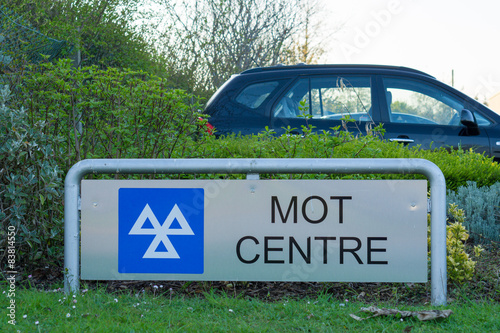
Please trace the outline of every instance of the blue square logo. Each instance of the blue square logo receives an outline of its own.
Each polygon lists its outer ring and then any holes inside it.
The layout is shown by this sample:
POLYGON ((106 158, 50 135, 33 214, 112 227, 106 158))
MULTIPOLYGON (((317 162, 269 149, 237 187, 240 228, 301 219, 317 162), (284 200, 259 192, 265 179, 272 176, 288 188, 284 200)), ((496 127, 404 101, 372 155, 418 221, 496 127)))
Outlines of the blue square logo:
POLYGON ((204 270, 204 190, 200 188, 120 188, 118 194, 118 226, 119 230, 118 249, 118 273, 159 273, 182 274, 202 274, 204 270))

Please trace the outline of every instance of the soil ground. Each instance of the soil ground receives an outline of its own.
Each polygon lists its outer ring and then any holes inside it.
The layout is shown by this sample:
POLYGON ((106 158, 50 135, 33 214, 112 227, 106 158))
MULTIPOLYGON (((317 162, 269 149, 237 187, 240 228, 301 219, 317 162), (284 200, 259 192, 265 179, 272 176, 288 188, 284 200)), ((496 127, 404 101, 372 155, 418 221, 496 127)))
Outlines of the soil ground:
MULTIPOLYGON (((109 292, 118 293, 132 293, 145 292, 195 296, 202 296, 206 292, 213 290, 240 297, 255 297, 265 300, 274 301, 286 298, 313 298, 323 294, 342 301, 358 300, 367 303, 392 302, 411 304, 429 304, 431 299, 430 282, 424 283, 348 283, 316 282, 236 282, 228 281, 206 282, 166 281, 81 281, 82 287, 91 288, 97 287, 104 288, 109 292)), ((463 284, 448 283, 448 303, 463 298, 471 300, 500 302, 500 248, 492 248, 483 252, 476 265, 476 272, 473 279, 463 284)), ((62 267, 52 266, 47 266, 33 270, 30 278, 20 281, 21 284, 39 289, 52 289, 63 282, 62 267)))

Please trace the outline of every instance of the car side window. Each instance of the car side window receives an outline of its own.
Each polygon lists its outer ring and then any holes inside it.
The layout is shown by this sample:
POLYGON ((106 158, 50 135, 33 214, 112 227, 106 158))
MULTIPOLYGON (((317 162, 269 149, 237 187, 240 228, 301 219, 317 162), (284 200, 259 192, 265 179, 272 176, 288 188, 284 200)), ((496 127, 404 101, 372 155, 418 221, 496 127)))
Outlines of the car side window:
POLYGON ((263 82, 250 85, 243 89, 238 95, 235 100, 239 103, 244 105, 252 109, 255 109, 259 107, 273 91, 279 85, 279 81, 271 81, 267 82, 263 82))
POLYGON ((330 77, 316 77, 301 79, 290 89, 276 105, 273 111, 274 117, 294 117, 301 116, 305 114, 315 119, 341 119, 348 116, 357 120, 370 120, 369 112, 372 106, 371 97, 371 86, 369 77, 348 77, 332 76, 330 77))
POLYGON ((487 126, 491 125, 491 121, 487 119, 483 116, 477 112, 473 112, 477 122, 478 126, 487 126))
POLYGON ((309 113, 309 101, 310 97, 309 90, 309 79, 301 79, 296 83, 295 83, 291 89, 285 93, 285 94, 274 108, 272 114, 276 117, 284 117, 289 118, 296 117, 300 115, 309 113))
POLYGON ((456 98, 448 94, 436 87, 418 81, 396 78, 384 78, 385 91, 390 120, 392 123, 400 123, 445 125, 456 126, 460 125, 460 113, 464 108, 464 104, 456 98))

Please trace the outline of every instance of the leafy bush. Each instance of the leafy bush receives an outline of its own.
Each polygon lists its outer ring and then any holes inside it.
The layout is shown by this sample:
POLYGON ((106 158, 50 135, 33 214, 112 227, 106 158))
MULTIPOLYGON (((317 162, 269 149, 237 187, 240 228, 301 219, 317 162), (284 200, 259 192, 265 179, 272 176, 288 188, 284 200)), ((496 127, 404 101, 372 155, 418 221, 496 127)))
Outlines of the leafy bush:
MULTIPOLYGON (((453 282, 462 283, 472 279, 475 269, 476 262, 465 252, 466 242, 470 236, 463 224, 465 221, 464 211, 460 209, 454 204, 450 204, 448 212, 451 216, 453 221, 447 226, 447 248, 448 252, 447 259, 447 269, 448 279, 453 282)), ((473 250, 474 256, 478 258, 483 249, 479 246, 474 246, 473 250)))
POLYGON ((200 124, 196 110, 198 106, 197 99, 181 90, 170 89, 166 81, 142 72, 112 69, 100 70, 95 67, 73 68, 70 61, 60 61, 55 64, 47 63, 31 69, 30 75, 25 76, 18 102, 26 107, 30 126, 41 120, 46 123, 42 133, 60 136, 65 139, 53 148, 59 152, 58 164, 66 170, 79 160, 89 158, 166 158, 182 156, 183 150, 196 148, 200 144, 195 144, 192 138, 198 135, 200 124))
MULTIPOLYGON (((475 271, 476 262, 474 261, 466 251, 467 242, 469 235, 466 228, 464 227, 465 217, 464 211, 454 204, 449 204, 448 207, 447 232, 446 242, 447 246, 447 277, 450 282, 459 283, 463 283, 472 279, 475 271)), ((474 246, 472 250, 475 258, 478 258, 483 250, 482 246, 474 246)), ((428 215, 428 248, 431 249, 430 219, 430 215, 428 215)))
POLYGON ((198 118, 196 98, 180 90, 170 89, 164 80, 139 72, 110 69, 104 71, 93 67, 74 69, 69 61, 61 61, 55 64, 48 63, 32 68, 30 74, 23 77, 22 92, 18 93, 15 99, 8 100, 8 89, 2 90, 1 116, 0 123, 2 142, 0 149, 0 220, 2 227, 0 234, 0 259, 6 260, 6 233, 10 226, 14 226, 17 232, 16 241, 17 263, 33 262, 41 258, 62 262, 63 229, 62 177, 72 165, 84 158, 164 158, 188 156, 196 152, 203 142, 206 133, 199 128, 204 124, 198 118))
MULTIPOLYGON (((11 109, 5 105, 9 96, 9 87, 0 87, 0 136, 2 140, 0 151, 0 255, 3 268, 7 258, 7 231, 16 231, 14 244, 9 239, 9 244, 14 246, 16 256, 15 264, 23 264, 44 257, 56 260, 61 258, 63 233, 62 220, 62 188, 61 171, 56 163, 56 154, 51 145, 60 142, 58 138, 42 134, 45 128, 45 124, 39 120, 29 125, 28 114, 23 110, 11 109)), ((13 261, 9 258, 9 265, 13 261)))
POLYGON ((471 233, 471 237, 475 243, 486 244, 496 243, 500 245, 500 183, 496 183, 490 186, 478 187, 476 182, 472 181, 468 181, 465 186, 461 186, 455 191, 448 191, 447 201, 458 205, 464 209, 466 218, 464 224, 471 233))

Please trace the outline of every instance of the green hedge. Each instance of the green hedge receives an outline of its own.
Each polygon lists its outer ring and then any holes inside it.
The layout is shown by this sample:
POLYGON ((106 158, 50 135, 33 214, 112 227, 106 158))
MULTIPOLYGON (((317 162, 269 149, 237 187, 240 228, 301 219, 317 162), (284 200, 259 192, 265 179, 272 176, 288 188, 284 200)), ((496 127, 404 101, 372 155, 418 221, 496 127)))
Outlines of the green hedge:
MULTIPOLYGON (((440 149, 431 151, 405 147, 401 144, 382 141, 376 136, 364 136, 356 137, 342 133, 311 134, 305 137, 297 136, 287 136, 275 137, 264 132, 260 135, 248 136, 230 136, 213 140, 209 143, 205 144, 199 155, 192 157, 231 158, 420 158, 428 160, 436 164, 442 171, 445 177, 448 189, 455 190, 460 186, 465 186, 469 180, 474 180, 479 187, 492 185, 500 179, 500 165, 492 159, 471 151, 455 150, 450 152, 445 149, 440 149)), ((334 174, 333 178, 347 178, 408 179, 423 178, 423 176, 415 175, 347 175, 339 176, 334 174)))

